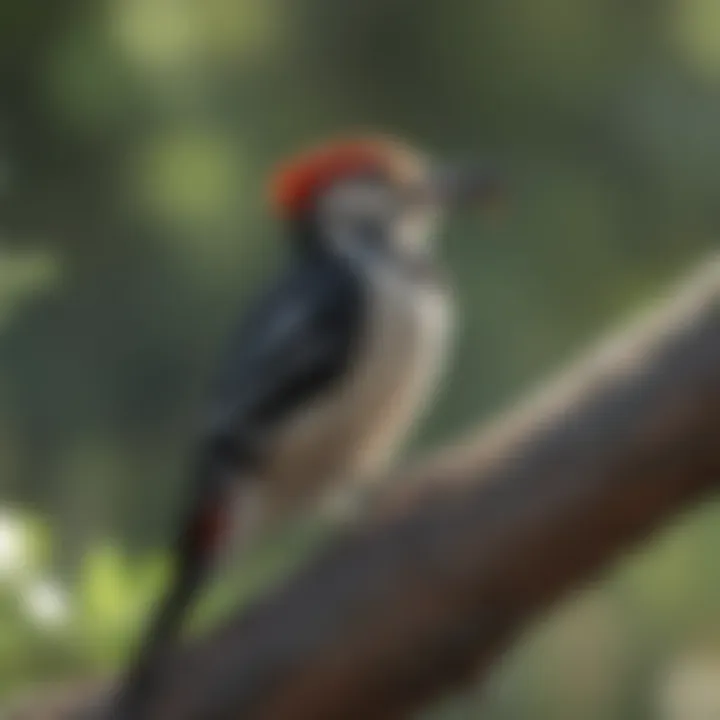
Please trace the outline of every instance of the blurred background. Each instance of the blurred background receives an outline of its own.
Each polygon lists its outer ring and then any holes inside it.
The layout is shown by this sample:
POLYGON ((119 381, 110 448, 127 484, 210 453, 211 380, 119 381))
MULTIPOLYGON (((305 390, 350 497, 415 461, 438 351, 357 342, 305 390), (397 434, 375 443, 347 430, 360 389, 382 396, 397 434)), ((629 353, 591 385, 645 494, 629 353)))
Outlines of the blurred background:
MULTIPOLYGON (((513 181, 513 200, 503 217, 468 218, 449 229, 445 249, 464 306, 464 333, 447 391, 414 446, 425 449, 500 409, 590 340, 657 296, 684 269, 717 245, 720 217, 720 4, 715 0, 145 0, 3 0, 0 4, 0 702, 34 685, 93 674, 119 665, 139 631, 147 604, 163 584, 165 540, 180 499, 179 485, 198 404, 216 351, 236 313, 272 272, 282 249, 280 230, 267 211, 264 188, 268 168, 283 155, 327 135, 368 128, 399 134, 441 155, 488 154, 502 159, 513 181)), ((720 719, 720 516, 715 506, 693 512, 541 623, 510 653, 487 687, 438 705, 428 719, 720 719)), ((301 528, 258 553, 239 577, 225 579, 202 608, 199 622, 208 622, 287 569, 319 539, 313 528, 301 528)))

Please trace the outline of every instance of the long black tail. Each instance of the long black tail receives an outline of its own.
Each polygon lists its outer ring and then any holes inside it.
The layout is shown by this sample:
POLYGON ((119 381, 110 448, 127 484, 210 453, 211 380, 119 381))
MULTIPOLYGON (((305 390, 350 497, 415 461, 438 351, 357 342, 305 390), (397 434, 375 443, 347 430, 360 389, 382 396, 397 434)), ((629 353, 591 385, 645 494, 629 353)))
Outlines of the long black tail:
POLYGON ((142 720, 146 707, 151 703, 163 659, 174 646, 180 636, 183 624, 200 589, 204 583, 207 570, 206 564, 198 558, 195 562, 183 564, 178 570, 170 591, 163 600, 152 619, 148 634, 126 677, 117 700, 113 720, 142 720))
POLYGON ((208 574, 209 560, 202 558, 198 555, 195 559, 180 558, 170 590, 163 599, 153 615, 147 634, 119 692, 112 717, 116 720, 143 720, 148 706, 151 702, 158 682, 160 670, 167 653, 174 648, 180 637, 184 622, 208 574))
POLYGON ((239 467, 238 459, 222 447, 214 445, 206 448, 200 455, 194 478, 193 491, 173 552, 175 564, 169 590, 155 611, 146 637, 125 679, 113 708, 112 720, 144 720, 157 688, 163 661, 179 640, 183 624, 200 590, 205 586, 219 550, 227 536, 232 513, 227 494, 233 471, 239 467))
POLYGON ((204 587, 213 566, 218 547, 224 534, 227 508, 216 493, 191 509, 175 549, 175 565, 169 591, 161 601, 154 613, 145 639, 121 687, 114 706, 112 720, 144 720, 147 707, 152 703, 163 661, 179 640, 184 622, 200 590, 204 587))

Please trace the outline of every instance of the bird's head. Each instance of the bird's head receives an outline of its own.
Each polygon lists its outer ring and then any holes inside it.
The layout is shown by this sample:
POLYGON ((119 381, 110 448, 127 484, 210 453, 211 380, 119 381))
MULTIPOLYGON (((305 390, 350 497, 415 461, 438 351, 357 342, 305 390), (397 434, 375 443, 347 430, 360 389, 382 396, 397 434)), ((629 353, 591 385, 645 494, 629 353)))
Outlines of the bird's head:
POLYGON ((290 159, 277 170, 271 181, 271 199, 276 212, 293 226, 304 243, 323 249, 344 253, 387 254, 397 257, 421 257, 430 254, 439 223, 445 211, 482 203, 496 196, 499 189, 498 179, 492 172, 474 167, 437 166, 422 153, 397 140, 384 137, 363 137, 327 143, 290 159))

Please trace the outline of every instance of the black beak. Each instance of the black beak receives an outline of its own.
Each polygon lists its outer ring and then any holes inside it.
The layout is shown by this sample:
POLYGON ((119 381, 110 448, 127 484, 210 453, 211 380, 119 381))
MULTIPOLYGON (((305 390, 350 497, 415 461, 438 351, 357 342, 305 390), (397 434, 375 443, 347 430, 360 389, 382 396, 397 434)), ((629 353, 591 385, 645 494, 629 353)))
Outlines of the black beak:
POLYGON ((458 165, 438 168, 431 179, 431 194, 435 201, 451 209, 460 209, 478 207, 483 208, 502 200, 505 195, 505 186, 500 173, 491 168, 473 165, 462 166, 458 165))

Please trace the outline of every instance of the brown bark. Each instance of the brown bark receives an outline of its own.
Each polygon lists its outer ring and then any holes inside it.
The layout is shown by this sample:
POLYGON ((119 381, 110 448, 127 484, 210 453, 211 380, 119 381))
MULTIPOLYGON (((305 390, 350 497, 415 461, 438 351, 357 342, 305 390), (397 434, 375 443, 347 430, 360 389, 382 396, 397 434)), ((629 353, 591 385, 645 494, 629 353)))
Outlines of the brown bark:
POLYGON ((538 611, 596 573, 612 559, 720 482, 720 258, 705 265, 667 304, 591 354, 516 410, 437 456, 395 475, 380 491, 363 518, 282 587, 173 658, 166 664, 153 719, 361 720, 403 717, 486 670, 538 611))

